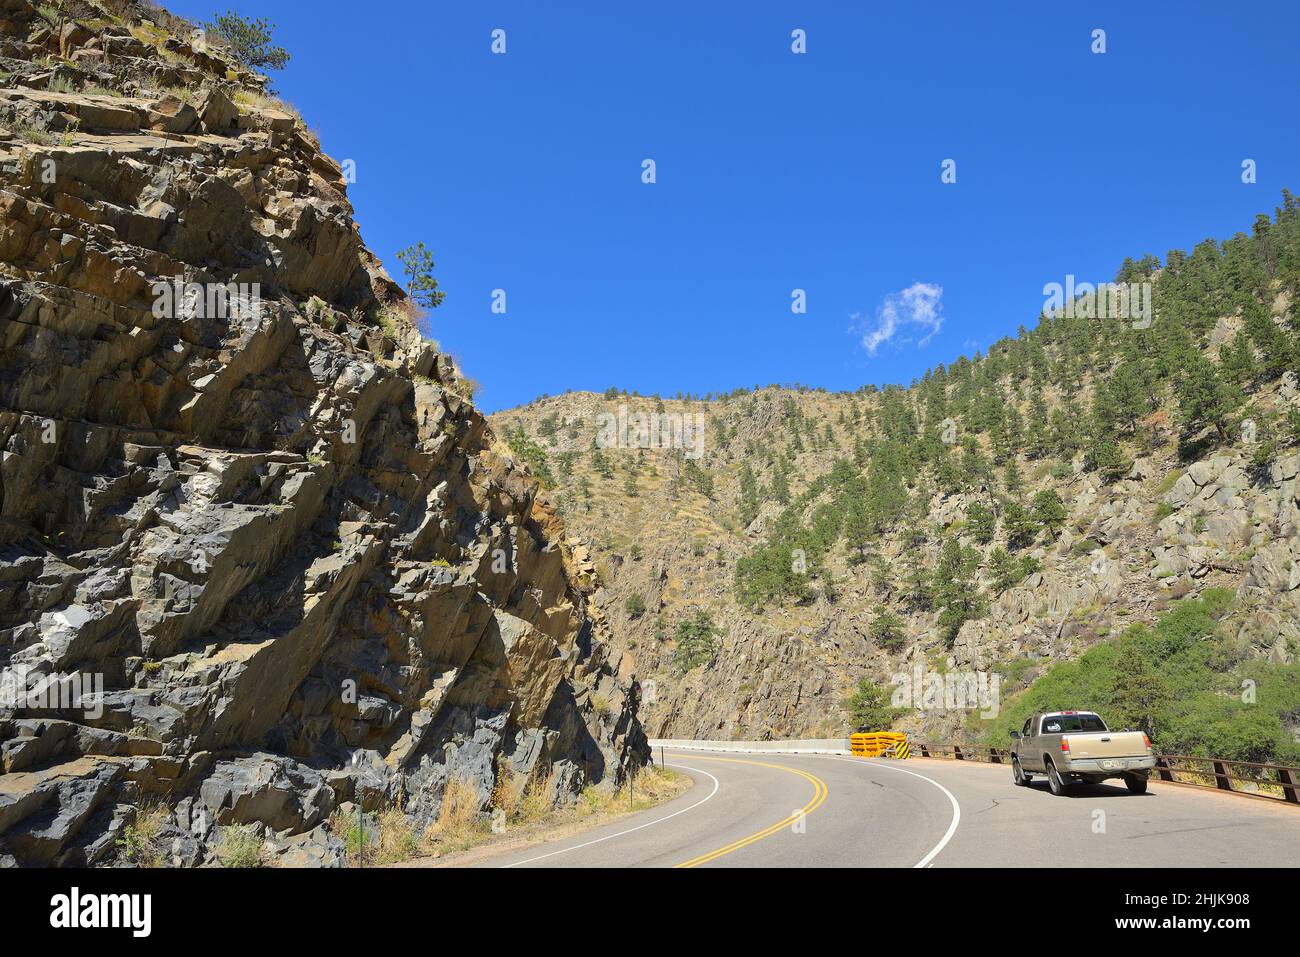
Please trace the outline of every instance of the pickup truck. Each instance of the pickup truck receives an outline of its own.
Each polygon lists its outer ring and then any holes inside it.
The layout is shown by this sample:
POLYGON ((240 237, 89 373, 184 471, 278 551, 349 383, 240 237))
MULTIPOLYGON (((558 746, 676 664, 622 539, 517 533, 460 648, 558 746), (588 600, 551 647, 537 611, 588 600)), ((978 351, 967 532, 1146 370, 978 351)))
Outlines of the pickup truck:
POLYGON ((1012 731, 1011 763, 1016 785, 1027 786, 1035 773, 1045 773, 1052 795, 1063 795, 1070 784, 1080 781, 1095 784, 1111 778, 1122 777, 1129 791, 1135 794, 1146 793, 1148 772, 1156 765, 1149 738, 1140 731, 1111 731, 1097 714, 1084 711, 1060 711, 1031 715, 1019 732, 1012 731))

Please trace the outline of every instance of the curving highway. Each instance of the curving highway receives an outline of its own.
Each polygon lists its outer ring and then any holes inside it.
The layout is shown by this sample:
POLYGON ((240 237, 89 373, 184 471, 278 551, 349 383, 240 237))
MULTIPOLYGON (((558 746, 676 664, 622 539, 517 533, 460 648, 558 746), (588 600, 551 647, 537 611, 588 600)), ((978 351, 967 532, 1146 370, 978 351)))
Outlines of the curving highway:
POLYGON ((829 867, 1130 866, 1233 867, 1294 866, 1300 859, 1300 807, 1152 782, 1147 795, 1131 796, 1123 786, 1077 786, 1069 797, 1052 797, 1041 780, 1026 788, 1016 787, 1005 766, 923 759, 898 762, 837 756, 667 751, 667 764, 690 774, 695 786, 673 802, 567 839, 495 857, 486 867, 829 867))

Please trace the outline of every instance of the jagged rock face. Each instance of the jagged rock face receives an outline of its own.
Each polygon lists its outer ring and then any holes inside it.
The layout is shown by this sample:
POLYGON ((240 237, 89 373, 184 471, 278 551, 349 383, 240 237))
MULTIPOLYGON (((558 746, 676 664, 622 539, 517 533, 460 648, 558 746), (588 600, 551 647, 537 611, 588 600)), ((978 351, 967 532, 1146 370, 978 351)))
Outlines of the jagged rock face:
POLYGON ((492 449, 493 435, 469 401, 450 361, 394 314, 402 295, 360 240, 341 171, 293 117, 260 97, 257 78, 169 36, 151 46, 134 10, 117 26, 91 20, 57 39, 24 0, 0 0, 0 61, 11 76, 0 96, 0 660, 10 694, 0 697, 0 863, 73 864, 105 862, 136 807, 161 800, 174 807, 172 854, 178 863, 203 863, 220 825, 251 824, 300 864, 333 860, 319 826, 344 801, 374 810, 400 801, 419 822, 434 818, 449 779, 468 779, 486 803, 501 769, 554 779, 557 800, 646 760, 634 686, 619 682, 606 650, 604 617, 587 606, 592 583, 529 475, 492 449), (103 683, 102 696, 29 695, 41 675, 103 683), (56 74, 125 93, 119 96, 47 92, 56 74), (217 283, 257 292, 234 304, 210 300, 217 283), (189 103, 161 88, 203 82, 189 103))

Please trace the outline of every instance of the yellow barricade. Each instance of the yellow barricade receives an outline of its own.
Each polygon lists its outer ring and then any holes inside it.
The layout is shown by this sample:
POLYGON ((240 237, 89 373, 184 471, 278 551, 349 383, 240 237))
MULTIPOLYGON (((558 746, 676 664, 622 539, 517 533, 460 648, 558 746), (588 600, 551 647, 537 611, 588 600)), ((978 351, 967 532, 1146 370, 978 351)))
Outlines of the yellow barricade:
POLYGON ((910 756, 906 735, 898 732, 859 732, 851 735, 850 739, 852 755, 867 757, 889 757, 906 758, 910 756))

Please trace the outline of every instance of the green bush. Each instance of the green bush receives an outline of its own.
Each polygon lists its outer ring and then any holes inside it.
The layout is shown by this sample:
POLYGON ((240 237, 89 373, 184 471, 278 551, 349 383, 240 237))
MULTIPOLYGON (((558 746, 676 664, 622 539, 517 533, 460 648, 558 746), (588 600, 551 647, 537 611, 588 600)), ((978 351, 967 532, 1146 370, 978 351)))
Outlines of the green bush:
POLYGON ((1000 715, 987 721, 971 719, 987 744, 1006 747, 1010 731, 1019 729, 1029 714, 1064 709, 1097 710, 1111 727, 1139 728, 1150 733, 1157 751, 1263 762, 1294 762, 1300 758, 1300 748, 1285 729, 1284 717, 1300 711, 1300 665, 1241 659, 1242 653, 1218 624, 1232 603, 1232 592, 1210 588, 1199 598, 1182 601, 1150 627, 1132 626, 1117 640, 1092 647, 1075 661, 1056 664, 1025 691, 1004 704, 1000 715), (1254 701, 1244 700, 1243 685, 1253 681, 1254 701))
POLYGON ((544 486, 553 487, 556 481, 549 467, 546 452, 527 435, 521 425, 508 438, 509 447, 514 454, 531 469, 532 473, 544 486))

